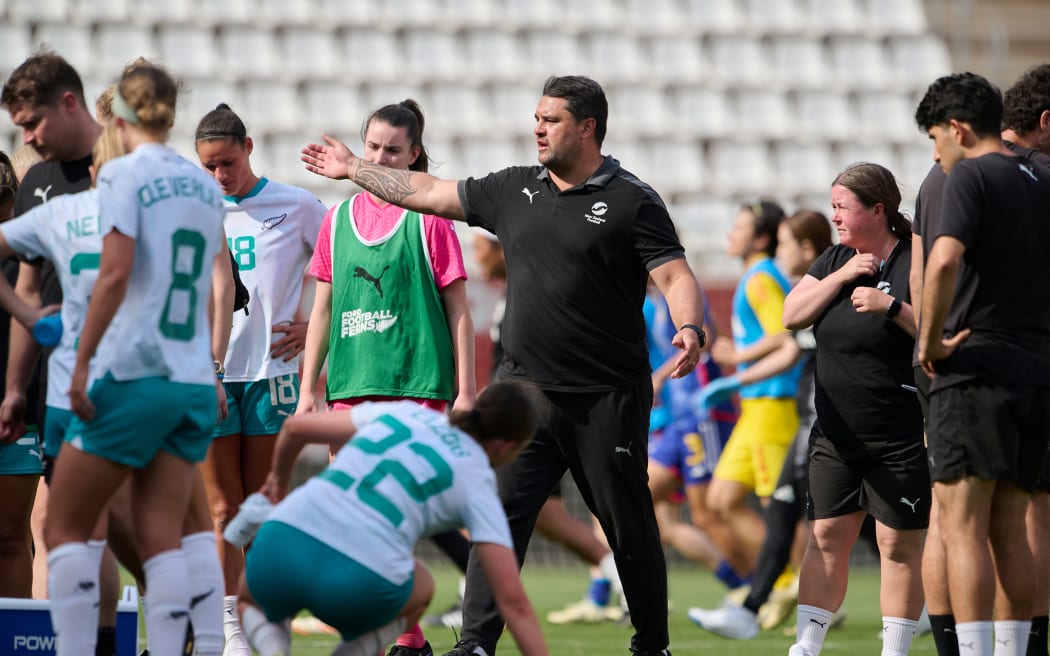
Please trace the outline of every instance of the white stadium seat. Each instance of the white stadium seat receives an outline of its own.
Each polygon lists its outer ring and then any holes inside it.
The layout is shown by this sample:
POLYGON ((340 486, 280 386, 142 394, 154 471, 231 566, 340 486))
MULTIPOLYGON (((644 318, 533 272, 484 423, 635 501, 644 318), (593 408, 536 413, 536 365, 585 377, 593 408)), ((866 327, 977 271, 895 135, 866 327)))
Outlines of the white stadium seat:
POLYGON ((293 27, 283 31, 281 55, 283 72, 299 78, 322 79, 335 77, 345 64, 342 60, 340 48, 334 31, 310 27, 293 27))
MULTIPOLYGON (((67 22, 55 23, 39 23, 33 43, 37 45, 44 44, 74 64, 79 74, 83 76, 94 74, 94 65, 99 63, 94 53, 92 38, 92 30, 88 29, 81 25, 74 25, 67 22)), ((120 69, 112 70, 100 70, 99 75, 116 80, 120 74, 120 69)), ((2 50, 9 49, 7 39, 0 39, 4 43, 2 50)), ((19 50, 23 57, 29 53, 19 50)))
POLYGON ((832 80, 831 69, 827 59, 825 50, 819 41, 810 37, 779 36, 772 40, 771 51, 774 69, 769 82, 795 88, 825 88, 832 80))
POLYGON ((802 144, 786 142, 774 146, 774 157, 780 198, 820 192, 828 190, 837 171, 833 170, 831 156, 827 148, 822 144, 802 144))
POLYGON ((742 90, 734 94, 737 121, 740 126, 745 126, 748 134, 768 138, 782 138, 790 136, 795 127, 795 120, 786 97, 782 92, 761 90, 742 90))
POLYGON ((5 23, 0 24, 0 41, 4 47, 0 47, 0 74, 6 80, 10 72, 21 64, 28 56, 33 48, 29 26, 21 23, 5 23))
POLYGON ((344 68, 353 71, 355 78, 367 81, 393 81, 404 74, 406 53, 399 43, 393 31, 370 28, 353 28, 347 32, 343 38, 345 50, 344 68))
POLYGON ((188 25, 162 25, 159 29, 159 37, 161 53, 161 63, 170 68, 173 73, 180 76, 205 77, 215 74, 215 67, 221 67, 221 62, 215 53, 215 34, 213 28, 188 25))
POLYGON ((711 41, 711 51, 717 81, 723 85, 740 86, 768 86, 770 67, 765 50, 758 39, 736 35, 714 37, 711 41))
POLYGON ((161 2, 154 0, 130 0, 130 16, 137 22, 148 24, 180 25, 188 22, 195 18, 197 12, 194 0, 165 0, 161 2))
POLYGON ((302 115, 299 91, 296 84, 278 81, 252 80, 245 83, 244 96, 247 107, 253 109, 253 119, 257 130, 264 132, 279 131, 291 131, 299 128, 302 122, 302 115))
POLYGON ((710 147, 710 189, 716 193, 727 196, 756 195, 769 195, 775 191, 775 182, 772 169, 770 152, 765 142, 718 141, 710 147))
POLYGON ((803 0, 804 21, 805 31, 820 34, 851 34, 865 31, 865 16, 857 0, 803 0))
POLYGON ((102 3, 98 0, 68 0, 70 18, 78 23, 105 22, 121 22, 128 21, 131 9, 129 0, 106 0, 102 3))
POLYGON ((869 162, 879 164, 890 170, 896 176, 901 175, 895 150, 890 144, 882 142, 868 143, 864 144, 854 142, 841 144, 832 151, 832 166, 836 174, 850 165, 859 162, 869 162))
POLYGON ((709 34, 728 34, 737 33, 745 23, 745 18, 738 5, 736 0, 685 0, 685 14, 688 27, 709 34))
POLYGON ((673 112, 677 122, 675 128, 681 130, 686 136, 721 137, 733 134, 737 127, 737 117, 730 107, 725 93, 702 85, 700 86, 679 87, 674 91, 673 112))
POLYGON ((641 81, 651 73, 652 69, 637 38, 633 36, 620 33, 599 33, 590 35, 586 40, 586 49, 590 63, 589 70, 590 74, 604 85, 641 81))
POLYGON ((451 81, 463 79, 464 71, 462 64, 464 58, 454 33, 425 28, 408 31, 405 35, 405 46, 406 56, 403 60, 404 73, 420 81, 451 81))
POLYGON ((160 45, 153 32, 152 27, 126 25, 103 25, 99 27, 95 44, 97 54, 93 68, 99 76, 109 79, 119 79, 124 66, 141 56, 152 61, 158 60, 160 53, 160 45))
POLYGON ((222 65, 221 72, 240 78, 266 78, 274 76, 279 68, 277 44, 272 30, 254 27, 227 26, 220 29, 218 43, 222 65))
POLYGON ((925 90, 929 84, 939 77, 951 73, 952 69, 947 46, 941 38, 934 35, 908 36, 895 37, 890 40, 890 50, 893 63, 895 82, 909 85, 918 90, 925 90))
POLYGON ((651 78, 672 84, 695 83, 703 81, 711 68, 698 36, 670 36, 651 39, 650 43, 652 62, 649 74, 651 78))
MULTIPOLYGON (((356 89, 345 84, 325 81, 313 81, 306 83, 304 95, 308 123, 320 130, 341 138, 348 138, 357 132, 368 111, 361 96, 356 89)), ((320 133, 308 136, 314 139, 320 139, 320 133)))
POLYGON ((542 80, 551 75, 561 75, 577 73, 581 70, 583 60, 577 40, 574 36, 565 33, 545 31, 532 31, 526 35, 526 59, 523 63, 527 68, 529 74, 542 80))
POLYGON ((646 181, 666 200, 676 194, 683 193, 697 193, 703 191, 707 185, 706 172, 703 160, 703 147, 698 141, 675 139, 647 141, 645 147, 649 152, 649 159, 655 169, 652 177, 646 181))
POLYGON ((434 86, 431 96, 432 106, 426 114, 428 127, 448 136, 470 136, 487 135, 491 136, 492 132, 488 125, 488 110, 486 100, 477 88, 463 84, 442 84, 434 86))
POLYGON ((9 0, 9 19, 17 24, 22 23, 40 21, 50 21, 59 22, 64 20, 68 17, 70 0, 9 0))
POLYGON ((492 88, 489 95, 491 107, 485 123, 495 132, 502 132, 511 137, 529 137, 535 124, 534 113, 542 94, 541 83, 526 85, 515 83, 498 84, 492 88))
POLYGON ((822 90, 811 91, 799 91, 795 95, 797 126, 796 137, 812 140, 830 140, 835 141, 848 139, 856 133, 856 118, 847 95, 841 92, 822 90))
POLYGON ((858 94, 858 124, 873 130, 877 139, 898 142, 914 142, 920 134, 917 126, 913 118, 916 106, 908 95, 889 92, 871 92, 858 94))
POLYGON ((625 6, 626 18, 626 24, 635 26, 641 34, 662 36, 680 33, 685 26, 684 21, 685 16, 679 0, 626 0, 625 6))
POLYGON ((831 47, 834 76, 832 82, 839 88, 854 88, 860 90, 873 90, 885 88, 891 81, 890 67, 884 50, 878 41, 853 37, 839 37, 832 40, 831 47))
POLYGON ((470 30, 466 38, 466 44, 469 68, 462 72, 469 73, 470 78, 477 82, 494 81, 513 81, 521 78, 521 66, 524 55, 522 46, 516 33, 495 29, 470 30))
POLYGON ((252 22, 254 11, 254 6, 250 0, 194 0, 196 5, 195 14, 196 19, 205 23, 223 27, 229 26, 244 25, 252 22))
POLYGON ((866 24, 869 30, 876 31, 887 35, 916 34, 926 33, 928 29, 925 13, 922 6, 922 0, 867 0, 868 11, 866 18, 866 24))
POLYGON ((256 114, 264 112, 264 108, 251 108, 245 104, 236 85, 217 80, 204 78, 185 82, 180 92, 176 123, 180 130, 192 133, 203 116, 214 109, 221 103, 225 103, 242 118, 247 127, 249 136, 255 133, 256 114))
POLYGON ((609 103, 609 132, 615 134, 631 134, 642 138, 650 136, 666 136, 680 133, 672 116, 667 112, 670 106, 669 97, 663 88, 646 87, 629 85, 605 86, 607 98, 609 103))
POLYGON ((762 33, 795 33, 802 28, 804 21, 804 15, 796 0, 745 0, 746 19, 745 28, 762 33))

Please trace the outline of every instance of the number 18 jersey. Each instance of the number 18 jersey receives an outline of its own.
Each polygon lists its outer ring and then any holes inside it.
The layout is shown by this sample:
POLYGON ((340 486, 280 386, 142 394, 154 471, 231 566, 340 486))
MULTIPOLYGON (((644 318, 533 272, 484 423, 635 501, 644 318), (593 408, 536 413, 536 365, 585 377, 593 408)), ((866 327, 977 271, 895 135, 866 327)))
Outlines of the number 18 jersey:
POLYGON ((294 527, 351 558, 398 586, 409 579, 413 570, 413 547, 420 538, 462 527, 469 529, 472 541, 513 546, 487 454, 473 438, 448 423, 444 415, 409 401, 386 403, 365 403, 351 409, 352 420, 358 431, 323 472, 292 492, 274 511, 270 518, 294 527))
POLYGON ((112 229, 135 240, 133 266, 126 294, 104 338, 106 346, 98 355, 98 371, 121 381, 157 376, 181 383, 214 385, 207 307, 210 301, 212 262, 223 243, 222 221, 224 214, 221 191, 211 177, 164 145, 149 143, 138 146, 133 153, 111 161, 102 168, 98 180, 100 216, 104 238, 112 229))

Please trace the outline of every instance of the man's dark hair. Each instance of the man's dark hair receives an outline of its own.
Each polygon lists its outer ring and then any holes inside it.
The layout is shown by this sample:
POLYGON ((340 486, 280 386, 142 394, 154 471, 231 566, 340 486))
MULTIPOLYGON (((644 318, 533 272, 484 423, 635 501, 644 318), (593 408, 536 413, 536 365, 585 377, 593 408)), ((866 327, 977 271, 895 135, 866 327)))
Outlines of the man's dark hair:
POLYGON ((947 125, 952 119, 968 124, 978 138, 1000 135, 1003 107, 1002 96, 999 90, 986 79, 976 74, 968 72, 941 77, 932 83, 917 108, 915 118, 918 125, 923 131, 928 131, 932 126, 947 125))
POLYGON ((37 107, 54 105, 65 92, 72 92, 83 107, 87 108, 82 81, 78 73, 64 58, 50 50, 38 50, 14 70, 4 85, 0 97, 0 107, 9 110, 19 106, 37 107))
POLYGON ((608 112, 608 103, 602 87, 595 80, 582 76, 551 76, 545 81, 543 89, 543 96, 565 99, 567 103, 567 108, 577 121, 589 118, 594 118, 596 122, 595 129, 595 137, 598 147, 602 145, 607 130, 608 112))
POLYGON ((1050 64, 1042 64, 1028 69, 1004 94, 1003 128, 1012 130, 1021 135, 1026 134, 1038 128, 1041 115, 1046 111, 1050 111, 1050 64))

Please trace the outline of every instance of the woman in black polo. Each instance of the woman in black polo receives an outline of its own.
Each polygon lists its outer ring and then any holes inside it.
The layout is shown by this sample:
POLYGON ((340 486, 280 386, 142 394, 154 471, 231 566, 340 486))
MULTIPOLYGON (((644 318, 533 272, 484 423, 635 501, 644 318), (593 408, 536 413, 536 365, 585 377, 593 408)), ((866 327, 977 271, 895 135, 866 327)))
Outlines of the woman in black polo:
POLYGON ((849 554, 867 513, 876 519, 882 573, 883 653, 906 654, 923 604, 920 570, 923 535, 930 509, 930 486, 923 436, 923 420, 915 391, 911 360, 916 325, 909 298, 911 230, 908 220, 899 211, 900 193, 892 173, 880 165, 860 162, 845 169, 832 183, 833 222, 841 243, 825 251, 785 300, 784 322, 791 330, 814 326, 816 342, 815 403, 818 418, 811 435, 809 459, 809 512, 813 527, 800 572, 797 644, 792 646, 788 656, 812 656, 819 652, 833 613, 840 607, 846 592, 849 554))

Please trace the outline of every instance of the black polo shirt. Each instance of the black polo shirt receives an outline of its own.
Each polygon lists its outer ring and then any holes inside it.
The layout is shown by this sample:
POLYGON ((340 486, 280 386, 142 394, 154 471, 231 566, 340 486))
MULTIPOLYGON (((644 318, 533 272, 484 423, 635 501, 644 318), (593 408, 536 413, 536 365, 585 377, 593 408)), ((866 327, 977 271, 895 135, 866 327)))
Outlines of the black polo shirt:
POLYGON ((507 265, 507 303, 502 338, 505 351, 500 375, 527 379, 546 389, 570 391, 601 391, 636 385, 650 373, 642 309, 649 269, 685 256, 664 203, 652 188, 619 166, 619 161, 607 156, 600 167, 584 184, 560 192, 543 166, 513 167, 477 179, 471 178, 459 182, 460 202, 468 222, 496 233, 503 247, 507 265))

